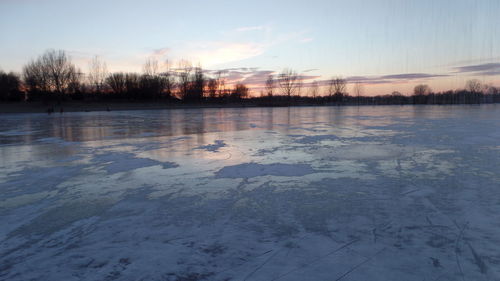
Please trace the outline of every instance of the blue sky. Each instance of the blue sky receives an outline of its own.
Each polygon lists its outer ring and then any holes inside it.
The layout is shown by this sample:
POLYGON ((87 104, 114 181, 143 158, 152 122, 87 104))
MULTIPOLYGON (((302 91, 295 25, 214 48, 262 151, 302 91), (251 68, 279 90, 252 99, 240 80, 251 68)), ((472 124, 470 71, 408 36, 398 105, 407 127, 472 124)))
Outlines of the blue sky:
POLYGON ((208 69, 252 68, 238 77, 242 79, 252 76, 258 81, 259 75, 289 67, 318 80, 340 75, 350 80, 364 82, 367 93, 386 93, 395 90, 409 92, 416 83, 426 83, 436 90, 462 88, 467 79, 477 78, 485 83, 500 86, 500 35, 500 0, 363 0, 255 1, 186 0, 182 1, 134 0, 115 1, 21 0, 0 0, 0 68, 6 71, 20 71, 24 63, 51 48, 66 50, 84 72, 90 58, 97 54, 106 61, 110 70, 139 71, 145 60, 152 56, 162 61, 168 58, 172 62, 182 59, 187 59, 208 69))

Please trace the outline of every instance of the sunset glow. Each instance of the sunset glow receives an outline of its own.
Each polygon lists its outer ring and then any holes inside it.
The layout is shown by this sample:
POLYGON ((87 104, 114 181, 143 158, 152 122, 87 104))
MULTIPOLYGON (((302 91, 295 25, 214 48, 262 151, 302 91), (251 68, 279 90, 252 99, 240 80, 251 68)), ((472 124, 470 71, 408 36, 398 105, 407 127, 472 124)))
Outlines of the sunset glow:
POLYGON ((24 63, 50 49, 63 49, 84 72, 91 58, 97 55, 106 61, 110 71, 141 72, 144 61, 150 57, 175 62, 184 59, 209 70, 227 70, 230 77, 241 76, 239 82, 251 77, 250 87, 256 92, 263 84, 262 73, 277 73, 287 67, 309 76, 304 82, 321 81, 338 75, 346 78, 351 85, 356 82, 364 83, 366 94, 387 94, 393 91, 410 94, 415 84, 425 83, 438 91, 463 88, 466 81, 475 77, 487 85, 500 86, 500 60, 500 2, 493 0, 393 1, 389 0, 367 1, 274 1, 270 4, 266 1, 142 1, 128 0, 119 2, 99 1, 26 0, 22 1, 4 0, 0 2, 0 33, 4 39, 0 47, 0 68, 5 71, 20 72, 24 63), (235 68, 251 68, 253 73, 234 73, 235 68))

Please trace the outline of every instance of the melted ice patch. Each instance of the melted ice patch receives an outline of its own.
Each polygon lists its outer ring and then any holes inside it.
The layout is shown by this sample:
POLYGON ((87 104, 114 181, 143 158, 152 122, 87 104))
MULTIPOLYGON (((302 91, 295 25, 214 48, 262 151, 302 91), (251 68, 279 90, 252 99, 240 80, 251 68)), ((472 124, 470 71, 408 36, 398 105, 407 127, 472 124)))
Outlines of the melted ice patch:
POLYGON ((220 148, 227 146, 223 140, 216 140, 215 139, 214 144, 204 145, 206 146, 200 146, 194 149, 206 150, 207 151, 214 152, 218 152, 220 148))
POLYGON ((216 178, 249 178, 269 175, 273 176, 296 177, 312 174, 316 172, 310 165, 306 164, 284 164, 280 163, 268 164, 246 163, 240 165, 228 166, 224 167, 216 173, 216 178))
POLYGON ((105 167, 104 167, 108 174, 112 174, 129 171, 137 169, 142 168, 160 165, 165 169, 178 167, 177 163, 169 162, 162 162, 146 158, 137 158, 134 154, 130 153, 105 153, 94 157, 93 162, 102 163, 106 163, 105 167))
POLYGON ((336 158, 351 160, 379 160, 396 158, 401 156, 408 152, 408 149, 401 147, 393 145, 373 144, 353 144, 351 145, 344 146, 340 149, 332 152, 332 156, 336 158))

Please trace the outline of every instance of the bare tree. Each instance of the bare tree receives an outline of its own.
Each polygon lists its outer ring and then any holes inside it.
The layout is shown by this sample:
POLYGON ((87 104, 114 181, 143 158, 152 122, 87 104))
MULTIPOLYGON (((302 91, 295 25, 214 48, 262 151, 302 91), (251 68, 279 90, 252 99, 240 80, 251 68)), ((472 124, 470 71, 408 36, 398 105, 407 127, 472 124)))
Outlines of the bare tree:
POLYGON ((173 86, 173 81, 170 69, 170 64, 168 60, 163 64, 165 72, 161 72, 160 66, 158 60, 154 58, 149 58, 143 66, 143 74, 140 78, 140 94, 145 98, 170 98, 172 94, 173 86))
POLYGON ((29 92, 33 93, 34 92, 49 92, 50 90, 49 79, 48 74, 45 68, 40 59, 36 60, 33 60, 23 67, 23 78, 26 86, 29 92))
POLYGON ((340 77, 335 77, 337 78, 333 78, 329 81, 330 95, 342 95, 345 93, 347 84, 346 80, 340 77))
POLYGON ((272 97, 274 93, 275 85, 274 77, 273 75, 269 75, 266 81, 266 86, 265 84, 266 92, 268 97, 272 97))
POLYGON ((281 90, 283 94, 290 98, 293 95, 298 91, 299 83, 299 78, 297 74, 294 70, 290 69, 285 69, 279 74, 278 79, 278 83, 281 90))
POLYGON ((347 82, 346 80, 340 77, 335 77, 337 78, 333 78, 329 81, 328 94, 333 100, 335 102, 342 102, 344 96, 346 92, 346 88, 347 82))
POLYGON ((63 50, 48 50, 41 56, 38 59, 31 62, 23 68, 23 76, 30 90, 36 90, 48 92, 65 93, 70 88, 70 84, 73 85, 77 76, 79 76, 79 72, 76 67, 72 64, 70 59, 63 50))
POLYGON ((364 93, 364 85, 360 82, 355 82, 354 86, 353 87, 353 92, 355 96, 359 99, 364 93))
POLYGON ((50 50, 45 53, 41 58, 44 65, 48 71, 49 79, 52 88, 55 92, 60 93, 64 93, 67 88, 71 82, 74 82, 75 74, 78 72, 75 66, 71 63, 70 59, 63 50, 56 51, 54 50, 50 50))
POLYGON ((227 95, 226 83, 226 79, 225 74, 228 72, 223 71, 219 71, 218 70, 216 79, 217 79, 218 88, 217 93, 218 91, 218 97, 223 97, 227 95))
POLYGON ((364 94, 364 87, 362 83, 358 81, 357 83, 356 81, 353 87, 353 92, 356 97, 357 103, 359 104, 361 96, 364 94))
POLYGON ((163 77, 164 83, 165 96, 170 99, 173 95, 174 87, 175 87, 175 83, 173 75, 171 68, 171 64, 169 60, 166 60, 164 64, 165 68, 165 72, 164 72, 160 75, 163 77))
POLYGON ((143 66, 143 71, 145 75, 151 76, 155 76, 158 74, 159 70, 159 64, 157 59, 150 57, 152 58, 148 58, 143 66))
POLYGON ((24 95, 20 92, 21 81, 20 77, 16 74, 11 72, 9 73, 5 73, 0 70, 0 101, 15 101, 15 100, 19 101, 24 99, 24 95))
POLYGON ((70 75, 66 91, 68 93, 74 93, 81 92, 83 85, 82 80, 84 80, 84 73, 79 70, 81 69, 76 69, 76 70, 70 73, 70 75))
POLYGON ((101 92, 103 89, 103 85, 104 87, 105 80, 108 74, 107 67, 106 63, 102 61, 101 60, 98 56, 95 56, 89 63, 89 67, 88 80, 90 85, 94 88, 95 92, 101 92))
POLYGON ((123 73, 113 73, 106 78, 106 83, 112 90, 115 94, 120 94, 118 95, 124 94, 127 88, 126 85, 126 75, 123 73))
POLYGON ((191 80, 191 73, 193 68, 191 63, 185 60, 181 60, 179 63, 177 71, 178 72, 179 80, 179 94, 182 99, 188 97, 189 93, 190 86, 191 80))
POLYGON ((213 99, 217 97, 218 87, 218 82, 217 78, 212 78, 208 80, 207 85, 207 90, 209 98, 211 98, 213 99))
POLYGON ((431 89, 428 85, 422 84, 415 86, 414 91, 414 95, 419 96, 424 96, 430 94, 432 90, 431 89))
POLYGON ((473 80, 468 80, 466 83, 466 90, 474 94, 481 92, 482 88, 482 85, 480 81, 476 79, 471 79, 473 80))
POLYGON ((237 83, 235 86, 234 90, 232 91, 231 96, 233 98, 240 99, 249 97, 248 96, 249 90, 245 85, 241 83, 237 83))
POLYGON ((141 86, 140 75, 136 73, 126 73, 125 76, 125 82, 126 92, 129 98, 132 98, 139 97, 139 94, 141 86))
POLYGON ((200 100, 204 97, 204 93, 205 83, 206 85, 205 77, 203 73, 202 67, 200 65, 195 68, 191 89, 191 93, 190 98, 194 99, 195 100, 200 100))
POLYGON ((297 87, 296 87, 297 89, 295 93, 296 96, 300 96, 302 92, 303 85, 303 81, 301 76, 299 74, 297 82, 297 87))
POLYGON ((491 85, 487 85, 487 89, 485 91, 486 94, 489 95, 496 95, 500 92, 499 89, 500 88, 497 88, 491 85))
POLYGON ((309 88, 309 96, 313 98, 316 98, 319 94, 319 86, 317 81, 316 80, 312 82, 309 88))

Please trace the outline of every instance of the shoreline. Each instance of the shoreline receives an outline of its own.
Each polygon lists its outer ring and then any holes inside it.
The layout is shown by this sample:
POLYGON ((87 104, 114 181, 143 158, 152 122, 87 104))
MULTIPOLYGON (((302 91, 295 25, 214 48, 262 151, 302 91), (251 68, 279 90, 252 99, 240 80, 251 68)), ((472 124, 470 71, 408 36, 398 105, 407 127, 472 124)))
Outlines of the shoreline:
POLYGON ((95 102, 64 102, 59 104, 55 103, 31 102, 14 102, 0 103, 0 114, 41 113, 47 114, 49 109, 52 108, 54 113, 66 112, 94 112, 117 111, 152 110, 183 109, 198 109, 221 108, 238 108, 279 107, 296 107, 319 106, 332 106, 336 107, 355 106, 424 106, 432 105, 437 106, 452 106, 463 105, 476 106, 480 105, 497 104, 495 103, 473 104, 358 104, 311 104, 307 103, 285 104, 276 104, 269 106, 256 103, 252 103, 202 104, 188 104, 152 102, 111 102, 107 103, 95 102))
POLYGON ((252 104, 179 104, 155 102, 156 103, 142 102, 111 102, 107 103, 87 102, 64 102, 60 104, 54 103, 32 102, 11 102, 7 103, 0 103, 0 114, 19 113, 43 113, 47 114, 48 109, 52 108, 54 113, 60 113, 61 109, 65 112, 92 112, 115 111, 145 110, 185 109, 212 108, 239 108, 260 107, 260 105, 252 104))

